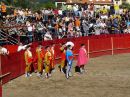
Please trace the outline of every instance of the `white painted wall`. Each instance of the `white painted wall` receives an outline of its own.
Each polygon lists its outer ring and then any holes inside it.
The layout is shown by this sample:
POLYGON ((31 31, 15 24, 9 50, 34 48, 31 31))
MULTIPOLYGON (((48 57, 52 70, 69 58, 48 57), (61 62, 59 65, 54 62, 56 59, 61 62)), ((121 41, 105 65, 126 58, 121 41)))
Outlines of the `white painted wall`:
POLYGON ((120 6, 122 4, 122 0, 116 1, 117 0, 113 0, 115 5, 117 1, 120 6))
MULTIPOLYGON (((117 1, 119 5, 121 5, 123 0, 118 0, 120 1, 113 0, 115 5, 117 1)), ((130 0, 126 0, 126 2, 130 4, 130 0)))

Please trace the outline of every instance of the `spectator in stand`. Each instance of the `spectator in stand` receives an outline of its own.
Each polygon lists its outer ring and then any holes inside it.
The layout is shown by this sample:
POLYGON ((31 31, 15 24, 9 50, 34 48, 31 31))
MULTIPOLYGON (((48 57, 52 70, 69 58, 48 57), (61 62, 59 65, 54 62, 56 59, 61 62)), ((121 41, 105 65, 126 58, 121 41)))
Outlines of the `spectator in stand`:
POLYGON ((130 13, 128 10, 121 8, 116 7, 118 6, 111 5, 110 9, 104 6, 101 8, 96 8, 93 3, 91 3, 89 8, 88 9, 88 4, 85 3, 85 5, 80 5, 76 4, 72 5, 63 5, 62 8, 52 9, 44 9, 34 12, 32 10, 28 9, 19 9, 15 8, 13 12, 7 13, 7 16, 2 19, 0 23, 3 28, 5 28, 1 30, 16 38, 16 37, 13 36, 19 36, 22 41, 20 42, 24 42, 28 43, 34 41, 33 38, 37 41, 47 40, 60 39, 66 37, 77 37, 93 35, 97 35, 109 33, 122 33, 126 32, 127 29, 128 31, 129 26, 125 26, 129 24, 130 17, 130 13), (28 42, 23 40, 27 39, 25 38, 28 38, 28 42), (115 11, 116 9, 116 13, 115 15, 115 11), (11 29, 7 28, 11 27, 11 29), (79 34, 83 33, 82 34, 82 35, 79 34), (99 31, 97 32, 94 31, 99 31))
POLYGON ((52 36, 48 30, 47 32, 44 36, 44 40, 47 41, 48 40, 52 40, 52 36))
POLYGON ((86 1, 85 4, 83 6, 83 10, 86 12, 88 9, 88 5, 86 1))
POLYGON ((7 8, 4 2, 1 2, 1 12, 2 18, 5 17, 6 17, 7 13, 7 8))
POLYGON ((116 16, 118 13, 119 15, 119 5, 117 1, 115 5, 114 6, 116 16))
POLYGON ((89 25, 87 19, 84 19, 82 22, 83 32, 84 30, 84 35, 82 36, 88 36, 89 34, 89 25))
POLYGON ((81 23, 79 18, 77 17, 76 16, 75 23, 76 30, 80 30, 80 27, 81 23))
POLYGON ((26 23, 27 27, 27 31, 28 29, 27 35, 29 39, 28 43, 29 41, 29 43, 33 41, 33 28, 30 22, 28 22, 26 23))
POLYGON ((76 15, 77 17, 79 13, 78 12, 79 7, 76 3, 74 6, 73 4, 73 9, 75 17, 76 15))
POLYGON ((90 6, 89 10, 92 18, 94 15, 94 5, 93 1, 90 5, 90 6))
POLYGON ((112 15, 116 14, 115 13, 114 5, 112 4, 110 7, 109 17, 111 15, 112 15))

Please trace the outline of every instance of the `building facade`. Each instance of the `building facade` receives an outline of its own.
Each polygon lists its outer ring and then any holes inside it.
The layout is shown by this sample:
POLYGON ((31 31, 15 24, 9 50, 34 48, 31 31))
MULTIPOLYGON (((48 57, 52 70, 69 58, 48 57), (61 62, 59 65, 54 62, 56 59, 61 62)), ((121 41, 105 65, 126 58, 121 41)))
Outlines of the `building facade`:
POLYGON ((114 4, 118 3, 120 5, 123 3, 129 3, 130 5, 130 0, 113 0, 114 4))
POLYGON ((94 2, 92 3, 96 4, 104 4, 102 3, 107 4, 113 3, 112 2, 112 0, 67 0, 67 2, 72 3, 87 3, 85 2, 90 3, 94 2))
POLYGON ((66 4, 67 3, 69 4, 73 3, 71 4, 76 3, 83 3, 81 4, 88 3, 89 4, 93 2, 95 5, 109 5, 118 3, 120 5, 123 3, 129 3, 130 5, 130 0, 53 0, 57 3, 55 3, 57 7, 58 4, 66 4))
POLYGON ((88 3, 88 4, 93 2, 95 4, 111 4, 113 0, 55 0, 55 2, 59 2, 59 3, 63 2, 68 3, 88 3))

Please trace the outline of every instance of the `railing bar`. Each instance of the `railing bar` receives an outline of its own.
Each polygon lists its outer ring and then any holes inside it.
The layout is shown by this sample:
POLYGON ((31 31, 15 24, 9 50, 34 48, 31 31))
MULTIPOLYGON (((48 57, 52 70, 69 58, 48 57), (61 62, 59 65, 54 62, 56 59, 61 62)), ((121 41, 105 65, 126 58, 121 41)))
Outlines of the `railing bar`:
POLYGON ((6 33, 5 33, 2 31, 0 31, 1 32, 5 34, 15 40, 15 41, 19 42, 19 41, 6 33))
MULTIPOLYGON (((13 38, 13 39, 12 39, 9 41, 7 40, 9 43, 13 44, 13 43, 11 43, 11 42, 14 42, 15 44, 18 44, 20 42, 14 38, 8 35, 9 37, 13 38), (12 41, 10 42, 10 41, 12 41), (14 40, 13 39, 14 39, 14 40)), ((0 33, 2 37, 3 36, 5 38, 7 37, 1 33, 0 33)))
POLYGON ((9 72, 5 74, 0 76, 0 79, 12 73, 10 72, 9 72))

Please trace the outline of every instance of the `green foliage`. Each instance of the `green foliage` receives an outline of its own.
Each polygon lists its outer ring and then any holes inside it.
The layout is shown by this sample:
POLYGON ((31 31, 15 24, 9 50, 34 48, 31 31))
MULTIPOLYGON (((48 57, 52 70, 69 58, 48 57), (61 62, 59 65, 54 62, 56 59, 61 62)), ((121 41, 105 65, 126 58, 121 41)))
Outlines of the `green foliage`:
POLYGON ((12 4, 12 0, 0 0, 1 1, 2 1, 7 5, 11 5, 12 4))
POLYGON ((33 10, 39 10, 45 8, 53 8, 54 10, 55 6, 55 3, 51 0, 5 0, 3 1, 7 4, 6 5, 22 8, 31 8, 33 10))
POLYGON ((36 6, 32 9, 37 10, 45 8, 55 8, 55 6, 54 2, 50 1, 46 1, 48 2, 41 2, 34 5, 36 6))
POLYGON ((14 5, 16 7, 28 8, 31 7, 31 2, 30 4, 29 0, 15 0, 14 5))
POLYGON ((49 2, 42 3, 38 5, 40 8, 55 8, 55 4, 53 2, 47 1, 49 2))
POLYGON ((126 3, 124 3, 119 7, 124 8, 128 8, 126 9, 130 10, 130 4, 126 3))

